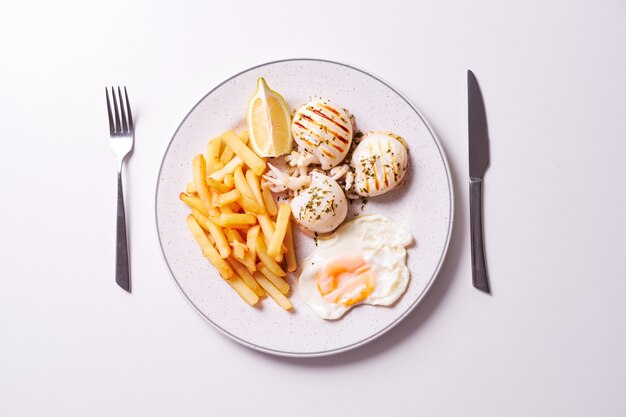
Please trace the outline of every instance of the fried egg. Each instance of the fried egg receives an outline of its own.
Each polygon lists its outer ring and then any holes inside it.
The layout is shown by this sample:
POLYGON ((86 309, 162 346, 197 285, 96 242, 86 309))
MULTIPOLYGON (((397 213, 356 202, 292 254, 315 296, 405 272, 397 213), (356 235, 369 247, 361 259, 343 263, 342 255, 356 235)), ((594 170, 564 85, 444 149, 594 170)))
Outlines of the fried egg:
POLYGON ((332 105, 327 100, 316 99, 300 107, 295 113, 292 124, 292 130, 293 136, 298 145, 314 156, 319 162, 322 169, 327 170, 337 165, 344 159, 350 148, 353 135, 353 127, 349 116, 345 110, 332 105))
POLYGON ((331 232, 343 222, 347 214, 348 203, 345 195, 340 185, 335 180, 330 177, 318 172, 311 173, 311 182, 309 186, 298 195, 294 197, 290 203, 293 215, 297 223, 309 231, 319 233, 324 233, 331 232))
POLYGON ((375 196, 383 194, 391 190, 400 184, 405 175, 408 165, 408 154, 406 144, 400 136, 386 132, 370 132, 365 134, 353 152, 351 162, 355 175, 355 187, 358 194, 362 196, 375 196))
POLYGON ((396 302, 407 289, 410 275, 406 262, 406 248, 412 241, 411 234, 382 215, 369 215, 360 217, 344 224, 327 239, 319 239, 317 247, 311 255, 304 260, 302 271, 298 280, 296 291, 299 297, 323 319, 332 320, 340 318, 353 306, 364 304, 388 306, 396 302))

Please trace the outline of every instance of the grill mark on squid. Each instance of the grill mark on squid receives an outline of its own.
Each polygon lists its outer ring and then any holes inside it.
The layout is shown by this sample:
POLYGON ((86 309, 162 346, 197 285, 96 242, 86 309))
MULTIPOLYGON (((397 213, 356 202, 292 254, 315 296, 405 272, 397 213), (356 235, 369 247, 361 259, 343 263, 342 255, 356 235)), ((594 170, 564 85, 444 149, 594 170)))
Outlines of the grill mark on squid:
POLYGON ((346 127, 339 123, 335 120, 324 113, 323 112, 312 107, 308 107, 308 110, 332 122, 346 133, 349 133, 349 131, 346 127))

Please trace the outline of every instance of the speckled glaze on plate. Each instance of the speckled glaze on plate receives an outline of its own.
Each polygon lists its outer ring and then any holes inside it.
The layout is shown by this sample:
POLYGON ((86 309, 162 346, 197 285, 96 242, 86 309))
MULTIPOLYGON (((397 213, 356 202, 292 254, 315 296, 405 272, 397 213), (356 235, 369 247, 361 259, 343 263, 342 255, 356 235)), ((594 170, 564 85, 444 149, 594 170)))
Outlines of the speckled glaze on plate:
MULTIPOLYGON (((453 195, 451 179, 445 155, 440 142, 419 112, 403 96, 381 80, 361 70, 339 63, 314 59, 292 59, 267 63, 244 71, 223 82, 202 98, 193 108, 178 127, 165 153, 158 177, 155 206, 158 235, 165 260, 177 285, 193 307, 222 333, 253 349, 276 355, 296 357, 326 356, 356 348, 384 334, 410 313, 424 296, 436 277, 446 253, 452 228, 453 210, 453 195), (194 155, 205 151, 207 140, 229 129, 244 126, 247 100, 254 93, 257 77, 265 77, 271 87, 283 95, 292 110, 314 97, 323 97, 348 110, 355 116, 358 130, 385 130, 395 132, 404 138, 409 145, 410 165, 405 185, 380 197, 371 198, 362 211, 359 203, 349 210, 349 216, 378 213, 388 217, 412 233, 416 243, 408 249, 407 263, 412 277, 404 297, 391 307, 360 306, 353 309, 340 320, 326 321, 318 317, 295 294, 290 296, 296 311, 288 314, 268 298, 262 300, 260 308, 253 308, 244 303, 222 279, 204 257, 183 221, 190 211, 179 200, 178 196, 192 176, 191 162, 194 155)), ((303 260, 314 248, 313 239, 296 232, 297 257, 303 260)), ((295 280, 299 271, 290 280, 295 280)))

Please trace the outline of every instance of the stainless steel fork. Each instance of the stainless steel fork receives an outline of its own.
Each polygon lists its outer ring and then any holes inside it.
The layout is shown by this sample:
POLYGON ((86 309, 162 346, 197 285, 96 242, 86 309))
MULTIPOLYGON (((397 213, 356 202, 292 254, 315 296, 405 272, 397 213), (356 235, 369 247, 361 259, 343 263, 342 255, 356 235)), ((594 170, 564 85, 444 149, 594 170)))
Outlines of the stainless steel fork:
POLYGON ((120 87, 118 86, 116 95, 115 87, 111 87, 111 94, 113 102, 113 113, 112 111, 108 88, 105 87, 110 133, 110 145, 117 158, 117 183, 118 181, 116 244, 116 269, 115 271, 117 284, 125 290, 131 292, 129 260, 125 215, 124 198, 122 179, 122 170, 123 162, 133 148, 134 140, 134 127, 131 109, 127 93, 126 87, 124 87, 125 107, 120 87))

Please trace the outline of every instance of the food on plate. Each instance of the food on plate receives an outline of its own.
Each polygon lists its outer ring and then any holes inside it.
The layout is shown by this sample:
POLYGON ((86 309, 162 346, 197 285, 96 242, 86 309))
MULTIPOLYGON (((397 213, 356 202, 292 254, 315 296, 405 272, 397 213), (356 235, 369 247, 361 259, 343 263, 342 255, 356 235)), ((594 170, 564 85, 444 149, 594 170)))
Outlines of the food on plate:
POLYGON ((224 260, 213 245, 209 241, 206 235, 193 216, 189 215, 186 220, 189 229, 201 248, 203 253, 218 270, 221 276, 226 279, 230 279, 233 275, 233 270, 224 260))
POLYGON ((277 209, 273 196, 261 176, 265 171, 267 163, 249 148, 246 131, 238 135, 232 131, 227 131, 221 136, 208 142, 206 156, 200 153, 194 157, 192 163, 192 181, 186 185, 186 192, 178 196, 191 210, 186 222, 194 238, 199 244, 203 254, 244 301, 253 306, 267 293, 281 307, 288 310, 293 307, 286 297, 290 290, 290 285, 284 278, 286 274, 285 270, 292 271, 297 268, 293 239, 291 235, 291 206, 282 202, 277 209), (260 283, 257 277, 263 278, 260 283))
POLYGON ((181 201, 191 208, 196 210, 206 217, 209 215, 208 210, 203 204, 198 197, 189 194, 181 193, 179 197, 181 201))
POLYGON ((317 248, 303 263, 296 290, 299 297, 321 317, 329 320, 338 319, 354 306, 364 304, 390 306, 398 300, 407 288, 410 274, 406 264, 406 247, 410 245, 413 239, 410 233, 382 215, 367 215, 345 223, 326 239, 320 239, 317 248))
POLYGON ((212 172, 218 169, 217 165, 221 165, 220 155, 221 143, 221 137, 219 136, 208 141, 206 151, 205 159, 209 167, 209 171, 212 172))
MULTIPOLYGON (((265 161, 256 154, 232 131, 226 131, 222 137, 222 141, 227 145, 225 152, 230 149, 257 175, 261 175, 265 171, 266 165, 265 161)), ((241 167, 241 164, 237 165, 241 167)))
POLYGON ((287 251, 285 255, 287 267, 287 272, 292 272, 296 271, 297 267, 297 261, 294 247, 293 234, 291 226, 291 222, 289 222, 287 226, 287 231, 285 237, 285 244, 287 251))
MULTIPOLYGON (((215 171, 209 175, 208 179, 212 181, 223 181, 227 176, 232 175, 237 168, 243 165, 244 161, 239 157, 237 156, 232 159, 225 165, 224 165, 219 169, 215 171)), ((228 185, 224 182, 227 187, 228 185)))
POLYGON ((388 132, 370 132, 364 135, 359 132, 354 134, 354 118, 345 110, 331 104, 329 100, 319 98, 311 101, 300 107, 294 114, 292 125, 292 132, 298 148, 280 160, 273 160, 267 163, 269 170, 264 176, 271 191, 278 193, 285 192, 288 199, 292 199, 292 208, 296 219, 305 229, 321 233, 330 232, 340 225, 345 217, 339 216, 339 222, 335 222, 336 216, 330 217, 315 211, 312 217, 298 217, 293 202, 298 208, 307 207, 313 204, 308 200, 315 195, 312 191, 315 174, 325 175, 345 191, 344 198, 355 199, 366 197, 373 197, 386 193, 400 185, 405 177, 408 166, 408 153, 406 143, 399 135, 388 132))
POLYGON ((254 293, 260 298, 266 294, 256 281, 253 276, 246 267, 238 260, 232 258, 232 257, 226 260, 231 266, 235 272, 254 293))
POLYGON ((288 297, 291 290, 289 274, 298 269, 294 240, 294 222, 309 235, 315 234, 317 248, 304 262, 297 286, 297 293, 320 317, 330 320, 339 318, 355 305, 366 304, 388 306, 396 302, 406 290, 409 280, 409 271, 406 265, 406 247, 412 243, 411 234, 381 215, 363 216, 346 223, 349 199, 381 195, 399 186, 404 179, 408 166, 407 145, 399 135, 386 132, 355 133, 354 118, 345 110, 324 99, 315 99, 301 106, 292 117, 282 96, 269 88, 264 78, 259 78, 256 91, 248 103, 247 112, 248 131, 237 133, 231 130, 208 141, 205 154, 197 154, 192 161, 192 177, 179 197, 192 211, 185 221, 204 255, 245 302, 255 306, 266 294, 286 311, 294 308, 288 297))
POLYGON ((266 266, 271 272, 280 277, 285 277, 286 273, 279 264, 279 262, 277 261, 267 253, 267 247, 263 240, 259 238, 256 243, 256 253, 262 264, 266 266))
POLYGON ((328 100, 316 99, 300 107, 296 112, 293 119, 292 128, 293 135, 303 154, 312 156, 314 163, 319 163, 322 169, 327 170, 341 163, 349 151, 353 135, 353 127, 349 116, 346 111, 333 105, 328 100))
POLYGON ((290 222, 291 210, 291 206, 282 202, 279 206, 276 221, 276 226, 271 238, 268 248, 267 252, 271 257, 276 258, 281 252, 281 247, 283 243, 287 230, 288 223, 290 222))
POLYGON ((347 200, 342 189, 336 181, 330 177, 314 171, 311 175, 311 181, 310 186, 301 192, 291 200, 291 207, 295 221, 299 223, 302 227, 312 232, 319 233, 325 233, 330 232, 336 228, 344 221, 347 214, 347 200))
POLYGON ((288 310, 292 310, 292 304, 286 296, 282 293, 263 275, 259 272, 255 272, 254 277, 261 287, 266 291, 268 295, 276 301, 283 309, 288 310))
POLYGON ((277 208, 273 197, 269 187, 266 182, 261 182, 261 190, 262 198, 268 213, 271 217, 277 215, 277 208))
POLYGON ((408 164, 408 155, 405 142, 400 136, 385 132, 372 132, 365 134, 353 152, 351 162, 354 172, 354 186, 357 193, 362 196, 375 196, 383 194, 395 188, 404 178, 408 164))
POLYGON ((257 90, 249 101, 247 112, 247 120, 250 133, 250 144, 252 149, 261 157, 276 157, 288 153, 291 149, 292 145, 291 124, 291 119, 286 102, 280 94, 270 89, 264 78, 259 78, 257 84, 257 90))
POLYGON ((260 262, 257 266, 257 270, 264 276, 271 281, 274 286, 282 293, 285 295, 289 292, 290 288, 289 284, 282 278, 275 274, 267 267, 260 262))
POLYGON ((251 305, 255 305, 259 300, 259 296, 253 291, 249 287, 244 280, 237 276, 232 276, 234 277, 226 281, 239 295, 244 301, 251 305))

